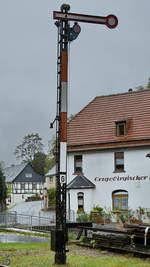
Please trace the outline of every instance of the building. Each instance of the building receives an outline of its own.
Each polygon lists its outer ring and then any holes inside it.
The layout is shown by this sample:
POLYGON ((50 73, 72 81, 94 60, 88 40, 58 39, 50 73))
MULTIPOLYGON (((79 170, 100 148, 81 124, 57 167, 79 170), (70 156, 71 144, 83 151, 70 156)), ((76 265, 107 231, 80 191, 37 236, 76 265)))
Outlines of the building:
POLYGON ((13 165, 4 169, 4 173, 6 180, 6 184, 7 182, 10 186, 11 185, 12 190, 10 202, 13 203, 17 203, 24 200, 24 201, 29 197, 36 194, 43 194, 44 186, 45 179, 44 176, 38 173, 34 170, 30 164, 23 163, 19 165, 13 165))
POLYGON ((132 91, 126 93, 109 95, 96 97, 71 120, 68 125, 68 148, 67 167, 68 171, 67 175, 68 183, 68 198, 67 202, 68 208, 78 212, 83 211, 90 212, 94 205, 110 208, 113 210, 120 210, 135 209, 139 206, 149 208, 150 198, 150 160, 146 156, 150 151, 150 90, 132 91))
POLYGON ((48 171, 45 175, 45 186, 47 189, 54 188, 56 187, 56 165, 48 171))

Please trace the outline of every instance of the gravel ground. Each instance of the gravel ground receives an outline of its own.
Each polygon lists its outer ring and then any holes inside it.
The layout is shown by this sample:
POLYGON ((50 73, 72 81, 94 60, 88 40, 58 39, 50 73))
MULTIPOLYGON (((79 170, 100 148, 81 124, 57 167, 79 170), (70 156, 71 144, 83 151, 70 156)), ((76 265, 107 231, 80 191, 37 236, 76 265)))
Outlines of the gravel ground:
POLYGON ((122 254, 110 252, 110 251, 98 249, 93 248, 89 248, 75 245, 70 245, 69 248, 69 252, 67 254, 85 255, 88 255, 90 257, 106 257, 111 256, 118 257, 122 256, 122 254))

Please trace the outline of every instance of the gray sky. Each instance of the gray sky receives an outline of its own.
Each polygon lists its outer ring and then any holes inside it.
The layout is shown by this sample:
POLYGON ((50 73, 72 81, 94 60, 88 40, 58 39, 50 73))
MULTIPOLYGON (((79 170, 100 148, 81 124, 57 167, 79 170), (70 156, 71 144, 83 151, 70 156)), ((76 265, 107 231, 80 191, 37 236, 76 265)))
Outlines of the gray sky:
MULTIPOLYGON (((49 129, 49 122, 54 119, 56 111, 56 56, 57 30, 52 16, 53 10, 60 10, 60 7, 65 1, 43 0, 0 0, 0 93, 0 160, 3 160, 7 166, 17 162, 13 153, 17 145, 21 143, 22 139, 25 135, 37 132, 42 137, 46 152, 48 148, 48 142, 56 132, 49 129)), ((69 67, 70 71, 69 80, 69 113, 73 114, 78 112, 96 96, 128 91, 129 88, 134 88, 139 85, 146 85, 150 74, 150 54, 149 50, 150 40, 150 36, 149 32, 150 24, 149 16, 150 4, 150 0, 125 0, 105 0, 101 1, 97 0, 80 0, 72 1, 66 1, 71 6, 70 12, 75 13, 87 14, 101 16, 106 16, 109 14, 114 14, 118 17, 119 23, 118 28, 111 30, 104 25, 99 25, 80 23, 81 28, 81 32, 78 38, 70 46, 70 52, 69 67)))

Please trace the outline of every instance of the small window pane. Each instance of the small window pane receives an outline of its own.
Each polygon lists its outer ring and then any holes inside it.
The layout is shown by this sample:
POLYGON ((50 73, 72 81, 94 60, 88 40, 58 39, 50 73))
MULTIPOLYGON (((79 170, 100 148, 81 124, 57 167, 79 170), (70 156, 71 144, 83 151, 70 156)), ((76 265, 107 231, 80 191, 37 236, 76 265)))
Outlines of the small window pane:
POLYGON ((119 165, 123 165, 124 164, 124 160, 122 159, 116 159, 116 164, 119 165))
POLYGON ((36 189, 36 183, 34 183, 33 182, 32 187, 33 190, 36 189))
POLYGON ((84 193, 81 192, 77 194, 78 202, 78 210, 84 210, 84 193))
POLYGON ((124 152, 115 152, 116 156, 116 159, 123 159, 124 157, 124 152))
POLYGON ((25 189, 25 183, 21 183, 21 189, 25 189))
POLYGON ((125 125, 124 124, 120 124, 119 127, 119 135, 121 136, 125 134, 125 126, 124 128, 125 125))
POLYGON ((32 178, 32 173, 26 173, 25 176, 27 178, 32 178))
POLYGON ((123 210, 127 210, 128 208, 128 198, 126 197, 122 197, 122 208, 123 210))
POLYGON ((120 209, 120 198, 118 197, 119 198, 115 197, 114 200, 114 209, 120 209))
POLYGON ((53 183, 53 177, 50 177, 50 183, 53 183))
POLYGON ((116 132, 117 136, 124 136, 126 133, 126 122, 117 122, 116 125, 116 132))
POLYGON ((77 172, 82 172, 82 155, 77 155, 75 156, 74 157, 74 170, 75 174, 77 172))
POLYGON ((118 171, 124 171, 124 152, 115 152, 115 170, 118 171))

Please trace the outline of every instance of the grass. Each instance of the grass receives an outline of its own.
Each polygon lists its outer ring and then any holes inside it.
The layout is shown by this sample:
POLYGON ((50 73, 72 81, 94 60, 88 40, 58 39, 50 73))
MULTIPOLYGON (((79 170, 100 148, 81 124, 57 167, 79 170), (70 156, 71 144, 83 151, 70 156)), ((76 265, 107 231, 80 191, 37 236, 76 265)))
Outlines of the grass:
MULTIPOLYGON (((31 244, 23 243, 0 243, 0 263, 7 263, 7 260, 10 260, 10 266, 15 267, 32 267, 65 266, 63 265, 54 265, 54 253, 50 249, 50 243, 29 243, 31 244)), ((66 267, 125 267, 123 266, 130 267, 146 267, 150 266, 150 260, 143 260, 138 258, 134 258, 128 255, 123 257, 124 256, 118 257, 107 257, 106 255, 103 257, 91 257, 87 255, 70 254, 67 255, 67 262, 66 267)))

